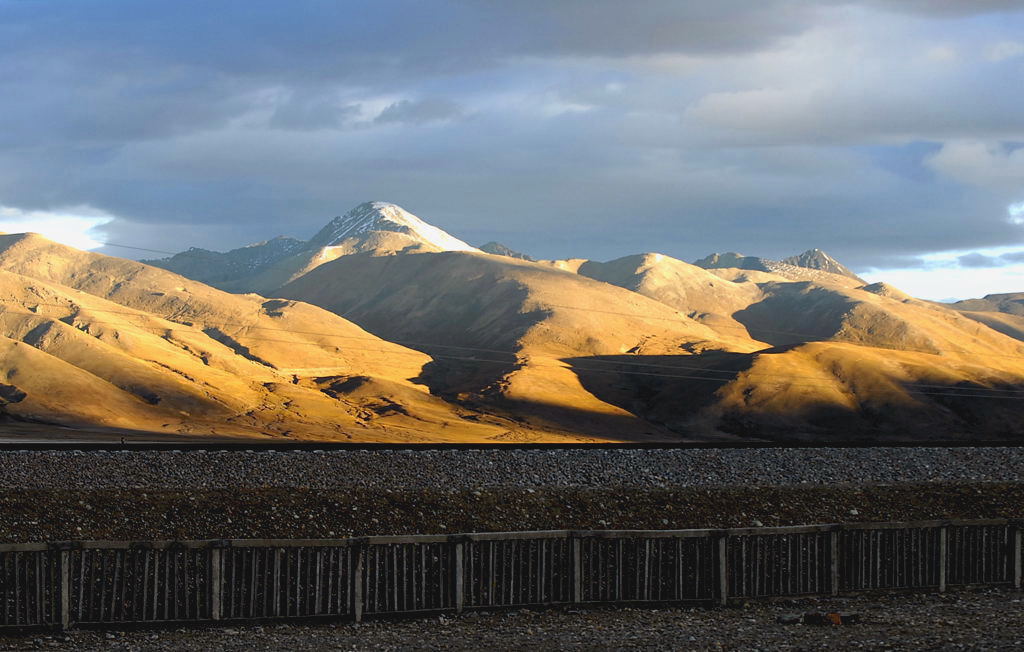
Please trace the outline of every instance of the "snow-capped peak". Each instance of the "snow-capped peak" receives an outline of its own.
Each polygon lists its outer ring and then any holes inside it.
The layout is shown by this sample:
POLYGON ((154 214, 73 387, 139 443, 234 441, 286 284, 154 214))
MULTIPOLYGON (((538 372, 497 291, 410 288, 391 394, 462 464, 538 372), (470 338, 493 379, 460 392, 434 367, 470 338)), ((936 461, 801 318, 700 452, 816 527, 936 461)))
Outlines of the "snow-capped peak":
POLYGON ((797 255, 784 259, 780 262, 800 267, 819 270, 835 274, 843 275, 857 280, 861 280, 848 268, 839 262, 834 258, 820 249, 814 248, 797 255))
POLYGON ((310 241, 312 245, 320 247, 336 245, 347 239, 374 231, 391 231, 405 234, 418 240, 448 251, 479 251, 477 249, 442 230, 427 223, 418 217, 394 204, 380 201, 360 204, 342 216, 335 218, 310 241))

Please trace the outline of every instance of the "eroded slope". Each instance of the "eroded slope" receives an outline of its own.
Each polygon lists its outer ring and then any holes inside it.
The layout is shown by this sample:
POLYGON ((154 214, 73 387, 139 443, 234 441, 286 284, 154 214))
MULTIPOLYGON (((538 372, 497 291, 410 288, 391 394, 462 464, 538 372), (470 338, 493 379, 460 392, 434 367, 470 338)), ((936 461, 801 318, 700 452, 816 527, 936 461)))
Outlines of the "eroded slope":
POLYGON ((0 335, 3 348, 3 413, 21 418, 53 422, 158 431, 285 436, 376 441, 456 441, 501 435, 516 425, 449 405, 416 380, 431 359, 423 353, 385 341, 325 310, 299 302, 248 295, 232 295, 143 264, 71 249, 31 234, 0 237, 0 335))

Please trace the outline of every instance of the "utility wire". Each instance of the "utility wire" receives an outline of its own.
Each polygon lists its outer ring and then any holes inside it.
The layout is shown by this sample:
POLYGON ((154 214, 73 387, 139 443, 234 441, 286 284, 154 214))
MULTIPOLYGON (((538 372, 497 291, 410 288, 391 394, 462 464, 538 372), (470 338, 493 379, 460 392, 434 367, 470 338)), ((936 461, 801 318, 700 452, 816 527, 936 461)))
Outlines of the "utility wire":
MULTIPOLYGON (((516 353, 504 350, 399 340, 383 340, 412 347, 437 348, 513 355, 516 353)), ((672 365, 659 365, 621 361, 595 359, 590 361, 622 366, 667 368, 671 369, 684 368, 705 373, 735 374, 739 372, 710 369, 698 366, 672 365)), ((249 324, 222 322, 207 322, 208 325, 229 326, 326 337, 372 340, 376 341, 381 338, 361 338, 357 336, 347 336, 325 333, 294 331, 265 327, 249 324)), ((937 349, 933 351, 916 349, 889 349, 897 351, 922 353, 932 355, 945 352, 960 355, 995 357, 1007 359, 1024 359, 1024 356, 1012 356, 1004 354, 993 354, 937 349)), ((629 313, 555 304, 547 304, 552 307, 632 317, 637 317, 629 313)), ((103 243, 104 245, 174 255, 174 252, 114 243, 103 243)), ((821 336, 787 331, 772 331, 768 329, 756 329, 754 330, 816 338, 812 341, 829 341, 817 339, 821 336)), ((1016 391, 994 388, 960 388, 968 391, 1011 392, 1016 391)), ((787 376, 794 378, 832 382, 834 378, 820 378, 808 376, 787 376)), ((113 314, 137 315, 133 313, 89 308, 96 312, 105 312, 113 314)), ((944 389, 949 386, 914 383, 915 387, 922 387, 944 389)), ((878 348, 882 348, 856 342, 847 342, 831 340, 833 342, 878 348)), ((717 325, 709 328, 732 328, 747 330, 744 326, 717 325)), ((671 318, 645 315, 645 319, 675 320, 671 318)), ((761 374, 752 372, 747 375, 779 376, 774 374, 761 374)), ((35 304, 56 307, 66 307, 59 304, 35 304)), ((434 353, 431 357, 441 357, 434 353)), ((273 265, 263 269, 271 269, 273 265)), ((693 321, 698 324, 708 325, 693 321)))
MULTIPOLYGON (((1012 396, 993 394, 997 392, 1018 392, 1021 390, 1006 390, 995 388, 969 388, 940 385, 908 384, 902 388, 911 393, 932 396, 990 398, 1024 400, 1024 395, 1012 396), (913 389, 909 387, 952 389, 958 392, 968 391, 993 393, 967 393, 933 392, 913 389)), ((731 381, 730 377, 718 377, 696 374, 671 374, 650 372, 592 368, 559 364, 547 364, 530 361, 531 366, 555 368, 616 375, 632 375, 665 378, 710 381, 725 383, 731 381)), ((176 331, 197 334, 201 333, 223 345, 215 338, 193 327, 186 329, 115 322, 91 321, 90 323, 129 327, 156 332, 176 331)), ((521 364, 518 360, 514 362, 507 360, 493 360, 474 357, 440 354, 427 356, 431 358, 500 365, 521 364)), ((289 340, 277 340, 249 335, 235 335, 230 338, 240 337, 248 340, 296 345, 322 346, 315 342, 297 342, 289 340)), ((746 374, 779 379, 811 379, 830 382, 843 382, 835 377, 824 377, 820 378, 759 373, 746 374)), ((375 353, 417 355, 429 355, 417 353, 355 347, 346 347, 345 350, 375 353)), ((6 310, 2 313, 20 314, 42 319, 53 319, 33 312, 6 310)), ((788 383, 788 387, 808 387, 821 388, 820 384, 788 383)), ((121 314, 139 317, 153 317, 144 313, 117 312, 121 314)), ((729 372, 722 370, 713 370, 719 373, 729 373, 735 376, 744 372, 729 372)), ((360 338, 386 343, 390 341, 376 338, 360 338)), ((67 308, 59 304, 35 304, 67 308)), ((320 335, 331 337, 347 337, 321 333, 320 335)), ((506 355, 517 355, 513 352, 500 352, 506 355)), ((540 357, 540 359, 559 360, 551 357, 540 357)), ((615 365, 615 361, 602 361, 615 365)), ((96 312, 115 312, 98 310, 96 312)), ((13 302, 5 299, 0 301, 13 302)), ((243 327, 247 325, 234 324, 243 327)), ((700 369, 706 372, 712 370, 700 369)))
MULTIPOLYGON (((806 339, 801 342, 828 341, 867 346, 874 348, 883 348, 857 342, 837 340, 822 340, 820 334, 757 327, 742 325, 718 324, 710 325, 688 317, 678 310, 664 304, 669 308, 676 311, 680 320, 689 319, 696 324, 715 330, 726 329, 741 331, 753 339, 753 333, 765 333, 779 335, 788 335, 806 339)), ((934 355, 940 353, 952 353, 964 355, 994 357, 1010 359, 1024 359, 1024 356, 1017 356, 995 353, 979 353, 935 348, 934 350, 922 349, 892 349, 901 351, 922 353, 934 355)), ((546 304, 549 307, 637 318, 636 314, 559 304, 546 304)), ((174 255, 178 253, 113 243, 103 243, 104 245, 174 255)), ((652 320, 677 322, 677 318, 652 315, 643 315, 643 320, 652 320)), ((274 264, 262 268, 260 272, 268 271, 275 268, 288 269, 282 265, 274 264)), ((974 323, 979 328, 987 326, 978 322, 974 323)), ((433 344, 421 344, 425 346, 445 346, 433 344)), ((655 298, 642 295, 649 299, 657 301, 655 298)))
MULTIPOLYGON (((264 330, 295 335, 308 335, 339 339, 353 339, 378 342, 382 341, 411 347, 420 346, 426 348, 441 348, 507 355, 519 355, 519 352, 509 350, 418 342, 405 340, 394 340, 371 336, 344 335, 317 331, 302 331, 267 327, 239 322, 204 321, 203 326, 217 326, 264 330)), ((697 366, 681 364, 659 364, 614 360, 600 360, 596 359, 592 361, 615 365, 676 369, 688 369, 711 373, 735 374, 735 371, 709 369, 704 366, 697 366)), ((85 311, 122 315, 133 317, 150 317, 178 323, 169 318, 162 317, 141 311, 117 311, 87 307, 85 311)), ((24 305, 30 303, 35 306, 43 306, 68 309, 70 307, 63 304, 32 302, 14 299, 0 299, 0 302, 18 303, 24 305)), ((800 376, 799 378, 814 380, 832 380, 827 377, 800 376)), ((122 324, 119 322, 106 322, 91 320, 91 323, 100 323, 112 325, 122 324)), ((299 343, 292 340, 271 340, 260 338, 264 341, 287 342, 299 343)), ((19 313, 39 316, 35 313, 19 313)), ((728 356, 732 352, 720 352, 728 356)), ((945 385, 933 385, 944 389, 945 385)), ((995 390, 991 391, 1015 391, 1013 390, 995 390)), ((255 336, 243 335, 250 338, 255 336)))
POLYGON ((149 252, 152 253, 158 253, 176 255, 176 252, 170 252, 162 250, 141 247, 121 244, 106 242, 100 244, 103 246, 115 247, 149 252))
MULTIPOLYGON (((423 342, 397 339, 393 340, 372 336, 345 335, 318 331, 307 331, 276 328, 240 322, 202 321, 206 327, 229 327, 260 330, 297 335, 307 335, 326 338, 364 340, 377 342, 382 341, 409 347, 437 348, 505 355, 518 355, 518 352, 510 350, 423 342)), ((710 373, 735 374, 735 371, 709 369, 705 366, 680 364, 660 364, 619 360, 594 360, 589 361, 612 365, 674 369, 686 369, 710 373)), ((176 323, 170 318, 162 317, 141 311, 113 310, 88 307, 87 311, 136 317, 146 317, 162 319, 176 323)), ((47 303, 14 299, 0 299, 0 302, 16 303, 27 306, 30 302, 33 305, 68 309, 67 304, 47 303)), ((813 380, 832 381, 834 377, 788 376, 787 377, 813 380)), ((916 383, 914 386, 940 388, 949 387, 945 385, 916 383)), ((759 352, 745 354, 722 351, 722 355, 752 355, 759 352)), ((990 391, 1013 392, 1018 390, 1004 390, 990 387, 990 391)), ((103 322, 93 321, 97 323, 117 324, 121 322, 103 322)), ((974 353, 954 352, 963 355, 975 355, 974 353)), ((280 342, 287 342, 290 340, 273 340, 280 342)), ((891 349, 900 352, 907 350, 891 349)), ((859 346, 863 345, 856 343, 850 343, 859 346)))

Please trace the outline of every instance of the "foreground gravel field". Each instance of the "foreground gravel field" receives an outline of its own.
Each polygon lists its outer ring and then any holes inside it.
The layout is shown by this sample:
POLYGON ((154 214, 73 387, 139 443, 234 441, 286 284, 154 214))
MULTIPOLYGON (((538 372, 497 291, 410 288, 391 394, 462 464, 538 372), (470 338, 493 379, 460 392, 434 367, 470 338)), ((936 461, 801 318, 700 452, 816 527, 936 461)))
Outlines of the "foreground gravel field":
POLYGON ((407 621, 299 625, 265 624, 182 630, 158 630, 106 633, 82 631, 65 635, 0 638, 0 649, 152 650, 312 650, 493 649, 497 650, 632 649, 659 650, 698 649, 727 650, 908 649, 941 649, 1002 650, 1024 646, 1024 593, 1005 591, 890 596, 748 604, 742 608, 714 609, 639 609, 561 610, 477 613, 407 621), (848 626, 778 625, 778 616, 808 611, 847 611, 859 614, 862 622, 848 626))
POLYGON ((409 450, 401 451, 257 452, 148 451, 142 452, 0 452, 0 541, 14 542, 95 539, 188 539, 289 537, 334 538, 378 534, 444 533, 549 529, 663 529, 951 518, 1024 517, 1024 448, 918 448, 776 449, 409 450))
POLYGON ((744 485, 782 485, 854 483, 1024 481, 1024 448, 878 448, 847 448, 795 449, 787 448, 743 449, 444 450, 293 452, 187 452, 163 451, 141 452, 0 452, 0 488, 111 489, 170 489, 296 487, 316 489, 365 488, 407 489, 420 488, 474 489, 484 487, 696 487, 744 485))
POLYGON ((908 483, 888 485, 828 485, 649 488, 487 488, 475 490, 421 489, 298 489, 294 488, 169 490, 0 490, 0 541, 17 542, 95 539, 144 540, 246 538, 343 538, 348 536, 565 529, 673 529, 850 522, 901 521, 953 518, 1024 518, 1024 483, 908 483))

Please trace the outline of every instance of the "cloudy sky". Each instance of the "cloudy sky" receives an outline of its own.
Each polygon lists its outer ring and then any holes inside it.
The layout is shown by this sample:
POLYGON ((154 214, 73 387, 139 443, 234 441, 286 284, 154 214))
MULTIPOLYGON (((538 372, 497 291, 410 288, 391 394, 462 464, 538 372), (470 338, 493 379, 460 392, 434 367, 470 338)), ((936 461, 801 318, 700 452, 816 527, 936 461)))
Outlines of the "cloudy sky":
MULTIPOLYGON (((40 230, 86 247, 105 241, 156 249, 229 248, 281 234, 307 238, 328 220, 365 200, 391 200, 473 244, 493 239, 540 257, 612 257, 653 250, 688 260, 726 249, 776 258, 820 246, 871 279, 885 278, 921 296, 938 299, 1024 289, 1024 0, 516 0, 229 1, 0 0, 0 231, 40 230)), ((108 253, 137 257, 145 253, 110 247, 108 253)))

